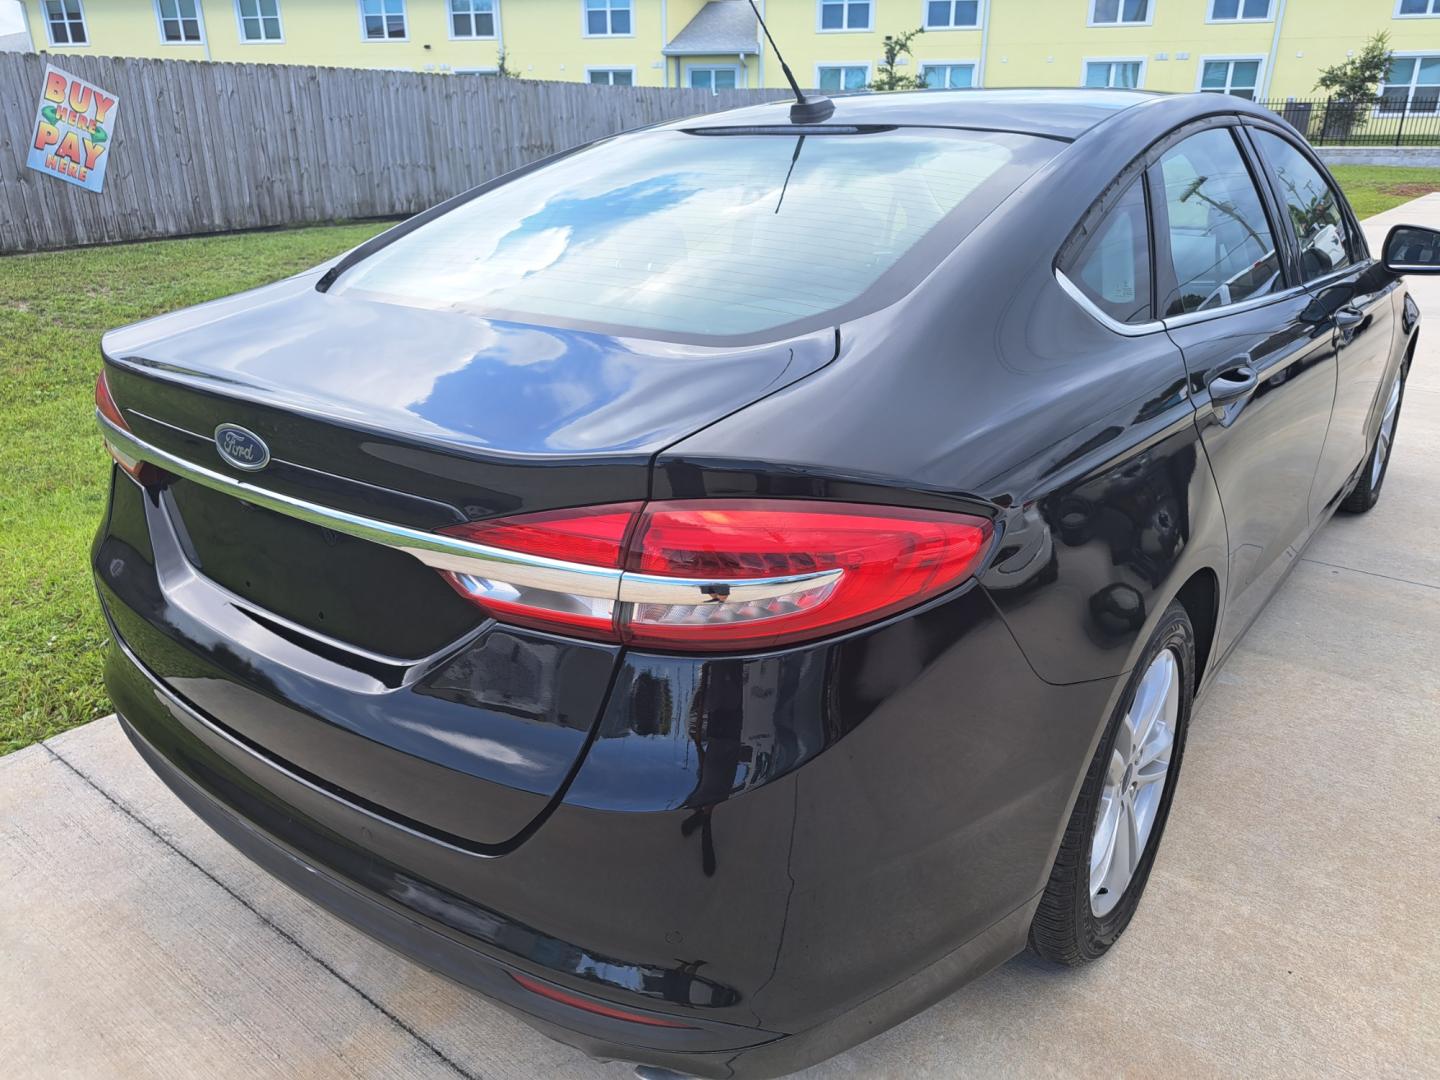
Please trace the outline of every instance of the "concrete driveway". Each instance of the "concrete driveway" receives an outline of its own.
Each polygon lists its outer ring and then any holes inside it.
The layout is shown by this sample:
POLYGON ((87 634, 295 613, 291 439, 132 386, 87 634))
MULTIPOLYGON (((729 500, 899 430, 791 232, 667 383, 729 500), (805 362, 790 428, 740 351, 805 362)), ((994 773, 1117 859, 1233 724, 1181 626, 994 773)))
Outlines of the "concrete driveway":
MULTIPOLYGON (((1440 1076, 1440 441, 1440 278, 1410 283, 1428 316, 1382 501, 1373 513, 1328 524, 1233 658, 1193 724, 1175 808, 1144 904, 1123 941, 1102 964, 1061 972, 1022 956, 894 1030, 802 1075, 809 1077, 1114 1076, 1440 1076)), ((369 941, 258 872, 200 824, 150 775, 109 718, 0 759, 0 1072, 7 1076, 408 1077, 626 1077, 623 1066, 595 1064, 369 941)), ((1370 221, 1376 250, 1385 229, 1400 219, 1440 227, 1440 195, 1370 221)))

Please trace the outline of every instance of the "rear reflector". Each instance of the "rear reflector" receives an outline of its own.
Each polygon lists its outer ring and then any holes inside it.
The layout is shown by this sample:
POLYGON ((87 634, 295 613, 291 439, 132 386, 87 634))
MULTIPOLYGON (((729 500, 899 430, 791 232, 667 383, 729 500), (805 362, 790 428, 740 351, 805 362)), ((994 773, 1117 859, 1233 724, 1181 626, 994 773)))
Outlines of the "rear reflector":
POLYGON ((660 649, 702 651, 764 648, 816 639, 879 620, 945 592, 972 576, 986 552, 993 527, 987 519, 948 512, 813 501, 711 500, 621 504, 496 519, 447 528, 442 532, 485 546, 499 557, 488 577, 449 570, 445 574, 459 592, 503 621, 660 649), (504 553, 536 557, 546 562, 545 588, 505 580, 504 553))
POLYGON ((631 1012, 574 995, 516 972, 509 972, 511 979, 527 990, 553 1001, 590 1013, 611 1018, 654 1027, 677 1028, 690 1028, 694 1025, 631 1012))

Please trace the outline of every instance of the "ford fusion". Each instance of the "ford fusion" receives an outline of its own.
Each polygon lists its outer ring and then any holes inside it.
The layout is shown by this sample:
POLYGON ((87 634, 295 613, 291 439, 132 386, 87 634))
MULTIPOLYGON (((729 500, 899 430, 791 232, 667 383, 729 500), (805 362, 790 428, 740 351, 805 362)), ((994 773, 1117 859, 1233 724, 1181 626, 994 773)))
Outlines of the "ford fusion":
POLYGON ((1330 513, 1368 510, 1383 486, 1420 318, 1400 273, 1437 271, 1440 234, 1401 227, 1376 260, 1344 199, 1305 142, 1275 115, 1234 97, 1099 91, 984 91, 846 97, 817 122, 794 122, 783 102, 651 128, 550 159, 441 204, 311 273, 107 334, 97 419, 116 465, 92 566, 112 637, 106 684, 141 756, 200 817, 271 873, 384 943, 486 995, 557 1040, 661 1074, 765 1078, 820 1060, 907 1016, 1025 948, 1067 965, 1105 954, 1135 914, 1175 795, 1192 703, 1330 513))

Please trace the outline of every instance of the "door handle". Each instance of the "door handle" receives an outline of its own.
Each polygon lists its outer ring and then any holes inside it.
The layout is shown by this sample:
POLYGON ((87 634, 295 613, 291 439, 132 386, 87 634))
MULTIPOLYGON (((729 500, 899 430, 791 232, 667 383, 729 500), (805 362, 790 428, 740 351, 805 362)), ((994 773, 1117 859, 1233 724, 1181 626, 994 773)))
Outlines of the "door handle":
POLYGON ((1354 306, 1346 305, 1336 310, 1334 318, 1341 346, 1348 345, 1358 333, 1362 332, 1371 320, 1366 313, 1354 306))
POLYGON ((1212 402, 1218 404, 1226 403, 1247 395, 1257 387, 1259 380, 1257 372, 1247 363, 1223 371, 1210 381, 1208 388, 1212 402))

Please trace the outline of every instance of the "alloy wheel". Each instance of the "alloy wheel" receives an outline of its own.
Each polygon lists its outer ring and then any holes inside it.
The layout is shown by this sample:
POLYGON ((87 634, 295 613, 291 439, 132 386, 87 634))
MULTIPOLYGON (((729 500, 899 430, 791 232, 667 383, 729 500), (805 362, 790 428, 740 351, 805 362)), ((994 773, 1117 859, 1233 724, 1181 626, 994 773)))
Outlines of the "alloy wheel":
POLYGON ((1372 489, 1378 487, 1390 452, 1398 413, 1401 391, 1401 379, 1397 377, 1388 400, 1377 439, 1377 445, 1372 464, 1372 473, 1370 483, 1372 489))
POLYGON ((1099 919, 1110 913, 1124 894, 1140 862, 1158 814, 1169 770, 1180 706, 1181 675, 1176 652, 1168 647, 1157 655, 1143 675, 1132 702, 1117 730, 1099 804, 1091 851, 1089 880, 1092 913, 1099 919))

